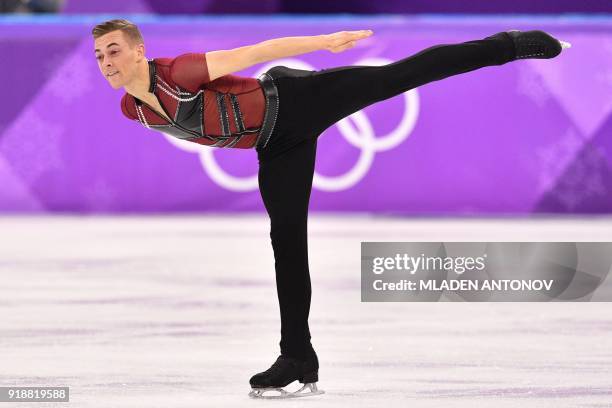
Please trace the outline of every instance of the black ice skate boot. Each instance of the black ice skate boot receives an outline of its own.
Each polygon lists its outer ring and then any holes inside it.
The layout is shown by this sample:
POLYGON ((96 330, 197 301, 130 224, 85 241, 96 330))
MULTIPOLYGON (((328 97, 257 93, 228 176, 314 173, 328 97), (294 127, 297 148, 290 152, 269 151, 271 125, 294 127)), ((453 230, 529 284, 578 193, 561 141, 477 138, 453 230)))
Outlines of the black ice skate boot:
POLYGON ((525 59, 529 58, 538 59, 550 59, 559 55, 564 48, 570 48, 571 44, 567 42, 558 40, 547 33, 539 30, 527 31, 523 32, 518 30, 507 30, 514 43, 516 51, 516 59, 525 59))
POLYGON ((314 351, 306 360, 302 360, 295 358, 280 355, 272 366, 268 369, 251 377, 250 382, 252 389, 248 396, 255 398, 283 398, 300 397, 321 394, 325 392, 317 389, 316 383, 318 380, 318 359, 314 351), (296 380, 304 384, 300 389, 294 392, 287 391, 281 388, 293 383, 296 380), (280 395, 262 395, 268 391, 276 391, 280 395), (308 392, 302 392, 307 389, 311 391, 308 392))

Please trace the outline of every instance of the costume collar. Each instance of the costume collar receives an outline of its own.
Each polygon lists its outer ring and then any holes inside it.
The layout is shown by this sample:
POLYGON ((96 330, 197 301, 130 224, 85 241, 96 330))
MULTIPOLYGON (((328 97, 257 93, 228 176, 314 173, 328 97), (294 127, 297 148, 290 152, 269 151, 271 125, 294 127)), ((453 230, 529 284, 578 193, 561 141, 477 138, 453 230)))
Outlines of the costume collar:
MULTIPOLYGON (((150 83, 149 92, 154 93, 156 89, 157 83, 156 78, 157 80, 156 71, 156 67, 155 63, 153 59, 149 59, 151 60, 147 60, 149 69, 149 75, 150 83)), ((140 106, 142 105, 142 101, 136 97, 132 95, 134 99, 136 105, 140 106)))
POLYGON ((155 63, 153 59, 149 59, 151 60, 148 60, 149 72, 150 85, 149 90, 150 93, 154 93, 156 89, 157 82, 156 79, 157 79, 156 72, 156 67, 155 63))

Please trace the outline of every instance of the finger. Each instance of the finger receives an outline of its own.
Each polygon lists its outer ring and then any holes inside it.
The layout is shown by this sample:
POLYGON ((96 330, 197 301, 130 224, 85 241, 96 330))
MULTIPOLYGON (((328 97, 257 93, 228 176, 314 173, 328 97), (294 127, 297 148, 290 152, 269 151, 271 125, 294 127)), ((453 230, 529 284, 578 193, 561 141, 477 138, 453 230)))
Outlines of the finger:
POLYGON ((365 37, 369 36, 373 34, 373 31, 371 30, 358 30, 360 31, 356 31, 350 32, 356 37, 365 37))
POLYGON ((356 42, 352 41, 347 43, 342 47, 342 51, 343 50, 349 49, 354 47, 355 43, 356 42))
POLYGON ((361 35, 357 36, 353 36, 350 38, 345 39, 341 45, 346 45, 352 42, 355 42, 363 39, 367 37, 368 36, 364 36, 361 35))

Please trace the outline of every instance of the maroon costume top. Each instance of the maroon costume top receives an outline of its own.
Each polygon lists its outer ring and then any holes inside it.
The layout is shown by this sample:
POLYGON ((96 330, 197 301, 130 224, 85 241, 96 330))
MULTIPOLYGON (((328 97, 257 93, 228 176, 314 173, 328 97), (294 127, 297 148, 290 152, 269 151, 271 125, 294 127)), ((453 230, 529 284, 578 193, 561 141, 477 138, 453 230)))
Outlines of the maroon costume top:
POLYGON ((128 93, 124 94, 121 100, 121 108, 124 115, 130 119, 139 121, 146 127, 186 140, 205 145, 217 147, 252 148, 256 146, 264 119, 266 106, 264 93, 257 79, 227 74, 210 82, 205 53, 186 53, 173 58, 159 58, 148 60, 150 80, 149 92, 154 93, 167 116, 174 120, 169 122, 148 105, 128 93))

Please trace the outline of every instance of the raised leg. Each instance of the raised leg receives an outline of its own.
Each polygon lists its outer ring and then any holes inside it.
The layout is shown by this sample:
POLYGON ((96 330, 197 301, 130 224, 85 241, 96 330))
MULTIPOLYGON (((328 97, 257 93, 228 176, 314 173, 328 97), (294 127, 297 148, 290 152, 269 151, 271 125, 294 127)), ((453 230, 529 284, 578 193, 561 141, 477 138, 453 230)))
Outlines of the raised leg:
POLYGON ((349 66, 320 70, 307 77, 301 102, 304 114, 304 125, 309 124, 316 127, 315 133, 319 133, 339 120, 376 102, 381 101, 428 83, 488 66, 501 65, 514 60, 515 49, 510 36, 504 31, 483 39, 454 44, 443 44, 432 46, 413 55, 389 64, 380 66, 349 66))

